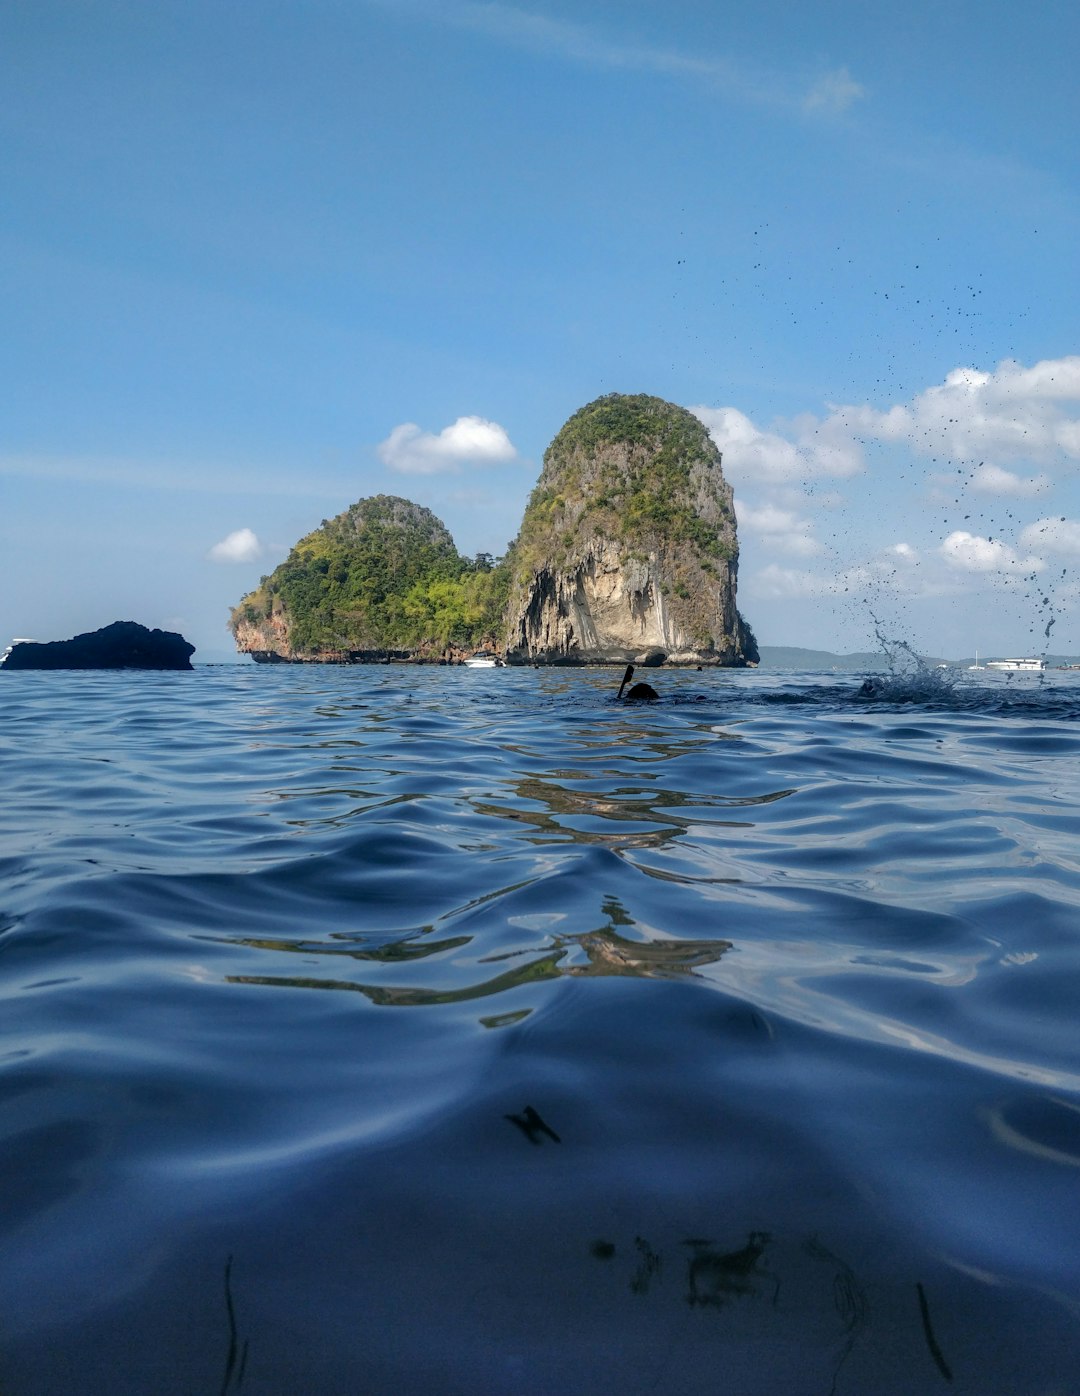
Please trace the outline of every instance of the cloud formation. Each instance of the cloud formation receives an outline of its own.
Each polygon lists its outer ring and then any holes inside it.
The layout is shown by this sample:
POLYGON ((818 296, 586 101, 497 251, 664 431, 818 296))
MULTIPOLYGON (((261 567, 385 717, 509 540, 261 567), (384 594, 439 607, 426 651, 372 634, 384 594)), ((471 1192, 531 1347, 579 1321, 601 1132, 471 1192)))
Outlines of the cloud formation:
POLYGON ((839 407, 830 415, 846 420, 852 432, 886 441, 904 442, 921 455, 945 455, 957 461, 1030 461, 1073 468, 1080 464, 1080 356, 1069 356, 1026 367, 1013 360, 1002 361, 992 373, 961 366, 948 374, 943 383, 928 388, 909 403, 880 412, 867 408, 839 407))
POLYGON ((1022 496, 1036 493, 1050 483, 1044 474, 1024 478, 999 462, 1035 462, 1052 471, 1080 469, 1080 356, 1069 356, 1028 366, 1006 359, 992 373, 961 366, 911 400, 882 410, 866 405, 833 405, 823 417, 805 416, 763 430, 734 407, 692 407, 723 453, 725 470, 736 481, 793 481, 825 476, 853 476, 865 468, 864 446, 869 442, 905 445, 917 455, 974 464, 970 483, 985 493, 1022 496))
MULTIPOLYGON (((707 82, 733 100, 809 114, 839 114, 865 95, 865 90, 844 67, 824 73, 806 90, 802 80, 721 54, 691 52, 655 44, 631 42, 599 27, 535 12, 493 0, 483 4, 468 0, 464 3, 424 7, 420 12, 446 25, 481 33, 507 44, 536 53, 547 54, 589 67, 643 72, 707 82)), ((397 10, 401 0, 375 0, 397 10)))
POLYGON ((767 503, 758 509, 743 501, 736 501, 737 520, 740 533, 743 537, 754 534, 766 548, 800 556, 810 556, 821 552, 821 545, 812 536, 813 520, 798 515, 794 510, 780 507, 774 503, 767 503))
POLYGON ((231 533, 210 548, 207 554, 208 559, 215 562, 230 564, 237 563, 247 563, 258 559, 262 554, 263 548, 255 533, 249 528, 242 528, 231 533))
POLYGON ((973 488, 982 493, 1007 496, 1020 497, 1033 495, 1048 487, 1049 481, 1045 475, 1023 478, 1001 467, 987 463, 981 463, 972 474, 969 482, 973 488))
POLYGON ((423 475, 457 471, 464 464, 493 464, 507 462, 517 458, 517 452, 504 428, 497 423, 478 416, 462 416, 436 434, 424 431, 415 423, 405 423, 395 427, 376 449, 380 460, 392 469, 402 473, 423 475))
POLYGON ((825 595, 835 591, 835 582, 833 578, 802 569, 786 568, 774 563, 769 563, 747 578, 748 585, 741 585, 741 589, 750 596, 762 599, 783 599, 806 598, 825 595))
POLYGON ((1012 547, 1001 540, 974 535, 964 530, 956 530, 945 538, 939 548, 940 555, 949 566, 958 570, 979 573, 1001 573, 1034 572, 1041 570, 1045 564, 1039 557, 1030 556, 1021 559, 1012 547))
POLYGON ((786 436, 779 430, 761 430, 747 416, 733 407, 711 408, 698 405, 689 409, 706 427, 722 454, 725 474, 734 481, 779 483, 803 480, 813 476, 849 477, 864 469, 863 454, 858 440, 841 426, 839 430, 831 420, 820 421, 812 417, 800 418, 786 436))
POLYGON ((744 558, 740 581, 751 603, 776 605, 828 595, 894 602, 990 593, 996 588, 1038 581, 1059 614, 1078 602, 1080 590, 1068 577, 1080 561, 1080 518, 1058 514, 1026 522, 1016 514, 1025 502, 1080 483, 1080 354, 1024 364, 1008 358, 989 371, 961 365, 906 400, 882 405, 830 403, 819 413, 760 423, 730 405, 690 408, 706 426, 723 456, 725 473, 733 484, 744 558), (880 533, 893 519, 875 518, 866 539, 846 538, 844 516, 832 515, 827 528, 823 511, 845 503, 839 489, 872 466, 885 487, 908 477, 913 493, 899 503, 895 525, 924 530, 908 542, 885 543, 880 533), (857 562, 849 556, 876 541, 877 551, 857 562))
POLYGON ((1039 549, 1043 551, 1068 556, 1080 557, 1080 521, 1060 517, 1039 519, 1022 530, 1019 540, 1022 547, 1039 549))

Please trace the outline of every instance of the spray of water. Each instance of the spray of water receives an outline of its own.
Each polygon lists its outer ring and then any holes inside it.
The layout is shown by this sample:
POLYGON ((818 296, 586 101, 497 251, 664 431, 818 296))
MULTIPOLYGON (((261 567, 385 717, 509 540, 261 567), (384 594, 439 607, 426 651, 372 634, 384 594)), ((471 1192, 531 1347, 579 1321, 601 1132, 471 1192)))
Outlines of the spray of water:
POLYGON ((888 702, 912 702, 947 701, 954 695, 961 674, 956 669, 929 665, 905 639, 887 636, 879 619, 871 612, 875 640, 887 664, 887 672, 870 675, 861 695, 888 702))

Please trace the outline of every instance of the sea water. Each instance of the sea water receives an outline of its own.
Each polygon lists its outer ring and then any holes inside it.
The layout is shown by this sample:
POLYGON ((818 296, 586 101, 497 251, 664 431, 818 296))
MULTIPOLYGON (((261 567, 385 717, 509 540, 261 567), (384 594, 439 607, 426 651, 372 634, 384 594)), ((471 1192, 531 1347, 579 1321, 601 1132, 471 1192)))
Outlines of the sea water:
POLYGON ((616 704, 614 671, 220 666, 182 674, 0 673, 2 776, 0 932, 0 1391, 5 1396, 311 1396, 596 1393, 1010 1393, 1075 1393, 1080 1383, 1080 676, 903 675, 862 699, 857 676, 659 671, 656 705, 616 704))

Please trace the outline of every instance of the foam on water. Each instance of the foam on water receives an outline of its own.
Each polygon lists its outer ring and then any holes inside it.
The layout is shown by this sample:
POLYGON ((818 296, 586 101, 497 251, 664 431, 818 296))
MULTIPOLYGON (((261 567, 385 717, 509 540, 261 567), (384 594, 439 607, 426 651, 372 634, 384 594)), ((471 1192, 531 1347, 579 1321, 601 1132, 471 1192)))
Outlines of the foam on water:
POLYGON ((614 704, 611 672, 221 667, 180 675, 16 675, 0 683, 6 801, 0 813, 0 1081, 4 1242, 0 1252, 0 1387, 6 1396, 252 1393, 714 1391, 718 1377, 743 1392, 1068 1391, 1079 1366, 1076 1183, 1080 1161, 1080 1068, 1074 1021, 1080 986, 1080 676, 989 678, 925 669, 900 652, 871 700, 832 674, 659 672, 655 705, 614 704))

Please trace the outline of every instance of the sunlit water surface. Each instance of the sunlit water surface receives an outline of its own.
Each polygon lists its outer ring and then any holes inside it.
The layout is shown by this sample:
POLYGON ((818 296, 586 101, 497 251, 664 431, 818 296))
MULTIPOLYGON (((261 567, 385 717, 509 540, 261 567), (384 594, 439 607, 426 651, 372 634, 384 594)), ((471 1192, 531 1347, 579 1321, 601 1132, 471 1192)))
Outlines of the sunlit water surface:
POLYGON ((659 672, 656 706, 615 705, 612 672, 232 666, 175 674, 0 674, 3 793, 0 913, 0 1389, 4 1396, 312 1396, 597 1393, 1072 1393, 1080 1386, 1080 675, 899 682, 874 701, 855 697, 859 679, 805 674, 659 672))

